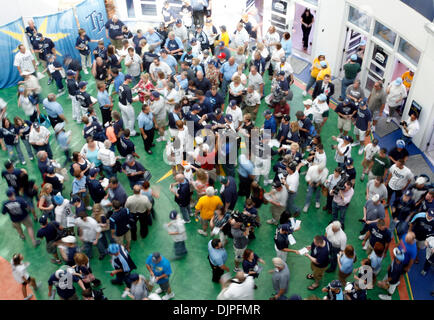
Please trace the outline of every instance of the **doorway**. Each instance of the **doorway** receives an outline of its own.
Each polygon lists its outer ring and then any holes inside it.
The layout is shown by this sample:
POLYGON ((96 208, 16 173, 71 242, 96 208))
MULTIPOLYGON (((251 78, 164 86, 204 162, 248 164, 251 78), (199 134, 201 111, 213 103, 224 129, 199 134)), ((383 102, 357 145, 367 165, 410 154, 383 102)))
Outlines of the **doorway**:
MULTIPOLYGON (((351 55, 356 54, 358 57, 358 62, 362 68, 363 60, 365 57, 366 37, 360 33, 348 27, 347 26, 346 32, 342 58, 340 70, 340 78, 344 78, 344 73, 343 66, 347 63, 351 56, 351 55)), ((359 77, 361 72, 356 76, 359 77)))
POLYGON ((295 50, 299 53, 306 58, 310 58, 312 50, 312 44, 314 35, 314 31, 316 23, 315 18, 316 20, 316 11, 311 8, 309 8, 312 15, 314 19, 311 30, 309 35, 308 46, 307 50, 304 50, 303 45, 303 34, 301 22, 301 17, 306 8, 308 8, 298 3, 295 3, 295 10, 293 23, 293 27, 292 40, 293 50, 295 50))
MULTIPOLYGON (((389 79, 390 71, 392 63, 392 53, 387 50, 382 46, 372 41, 370 47, 371 47, 370 54, 366 55, 368 60, 366 64, 366 80, 364 84, 364 88, 366 93, 370 93, 372 90, 375 82, 380 80, 389 79)), ((383 84, 386 86, 389 84, 385 83, 383 84)))

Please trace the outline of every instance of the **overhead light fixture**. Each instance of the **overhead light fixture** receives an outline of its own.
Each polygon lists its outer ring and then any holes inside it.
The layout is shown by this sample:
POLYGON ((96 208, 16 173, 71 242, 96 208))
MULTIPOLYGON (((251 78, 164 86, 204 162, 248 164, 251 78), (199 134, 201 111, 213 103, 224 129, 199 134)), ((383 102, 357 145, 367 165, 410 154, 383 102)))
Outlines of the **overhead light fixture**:
POLYGON ((424 26, 426 31, 431 35, 434 36, 434 23, 432 22, 426 22, 424 26))

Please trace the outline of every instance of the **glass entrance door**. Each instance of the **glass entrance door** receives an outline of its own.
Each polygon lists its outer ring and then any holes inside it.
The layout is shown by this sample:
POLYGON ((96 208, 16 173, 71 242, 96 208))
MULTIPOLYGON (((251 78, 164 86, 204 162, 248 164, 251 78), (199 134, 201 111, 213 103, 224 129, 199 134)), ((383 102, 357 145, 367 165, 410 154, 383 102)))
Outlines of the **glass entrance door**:
POLYGON ((364 87, 365 91, 370 92, 373 87, 375 82, 388 78, 391 68, 392 60, 390 52, 386 50, 380 45, 372 41, 371 48, 371 54, 368 55, 368 59, 366 66, 366 78, 364 87))

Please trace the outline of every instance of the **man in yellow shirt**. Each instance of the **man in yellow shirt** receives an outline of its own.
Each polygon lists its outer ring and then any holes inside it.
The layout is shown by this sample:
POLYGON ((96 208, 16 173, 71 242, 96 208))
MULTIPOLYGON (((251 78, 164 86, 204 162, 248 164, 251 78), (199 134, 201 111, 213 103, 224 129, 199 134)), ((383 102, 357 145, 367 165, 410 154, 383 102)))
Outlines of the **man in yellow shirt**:
POLYGON ((325 55, 322 53, 320 53, 317 58, 315 58, 312 64, 311 72, 311 76, 308 82, 304 91, 303 92, 303 96, 306 96, 308 92, 313 86, 317 80, 318 75, 322 69, 320 62, 325 61, 328 66, 328 64, 325 60, 325 55))
POLYGON ((328 74, 331 78, 331 70, 327 62, 325 61, 320 61, 321 69, 318 74, 316 80, 317 81, 323 80, 325 76, 326 75, 328 74))
POLYGON ((209 221, 213 218, 216 209, 223 206, 223 203, 219 196, 214 195, 214 188, 209 186, 206 190, 206 195, 202 196, 197 203, 195 207, 195 217, 197 217, 200 212, 200 216, 202 227, 202 229, 198 229, 198 233, 204 236, 208 236, 207 231, 209 221))
POLYGON ((403 83, 407 90, 407 93, 410 90, 412 83, 414 75, 414 71, 409 69, 404 73, 403 73, 401 77, 403 81, 403 83))

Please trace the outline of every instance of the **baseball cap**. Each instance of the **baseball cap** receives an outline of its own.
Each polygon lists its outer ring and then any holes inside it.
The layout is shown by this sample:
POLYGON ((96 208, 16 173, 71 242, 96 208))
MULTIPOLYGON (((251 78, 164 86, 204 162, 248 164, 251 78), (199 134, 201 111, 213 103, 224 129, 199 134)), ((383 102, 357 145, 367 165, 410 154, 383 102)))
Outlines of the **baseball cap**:
POLYGON ((283 116, 284 121, 285 120, 286 121, 290 121, 290 116, 286 114, 283 116))
POLYGON ((169 215, 169 218, 172 220, 176 219, 178 212, 176 210, 172 210, 169 215))
POLYGON ((224 118, 230 122, 234 121, 233 120, 233 118, 231 114, 227 114, 224 116, 226 117, 224 118))
POLYGON ((75 236, 70 235, 62 238, 61 237, 61 241, 65 243, 76 243, 76 239, 75 236))
POLYGON ((263 116, 267 115, 271 115, 272 114, 270 110, 265 110, 263 114, 265 115, 263 116))
POLYGON ((115 243, 111 243, 108 247, 108 250, 109 254, 115 254, 119 252, 120 251, 120 247, 119 244, 115 243))
POLYGON ((72 197, 71 202, 73 204, 74 204, 81 201, 80 197, 75 195, 75 196, 72 197))
POLYGON ((286 168, 291 170, 292 171, 296 171, 296 167, 297 168, 295 164, 292 163, 288 165, 287 164, 286 168))
POLYGON ((360 41, 359 46, 367 45, 366 44, 366 40, 361 40, 361 43, 360 41))
POLYGON ((280 60, 281 62, 285 62, 286 60, 286 56, 282 56, 280 60))
POLYGON ((312 105, 312 100, 311 99, 307 99, 303 101, 303 104, 306 105, 312 105))
POLYGON ((318 98, 320 102, 321 101, 326 101, 327 100, 327 96, 323 93, 321 94, 320 94, 318 98))
POLYGON ((197 42, 196 38, 193 37, 190 41, 190 43, 194 43, 197 42))
POLYGON ((50 174, 53 174, 55 170, 54 171, 54 167, 50 165, 50 166, 47 167, 46 172, 50 174))
POLYGON ((379 142, 378 139, 377 140, 376 138, 372 140, 372 142, 374 145, 378 145, 379 142))
POLYGON ((280 76, 284 76, 285 74, 285 72, 284 71, 280 71, 278 75, 280 76))
POLYGON ((10 187, 9 187, 6 192, 7 197, 10 197, 15 194, 15 192, 14 188, 10 187))
POLYGON ((220 179, 220 181, 222 184, 226 184, 228 182, 228 178, 225 176, 221 176, 220 179))
POLYGON ((421 176, 420 176, 416 179, 415 183, 418 184, 425 184, 426 182, 426 178, 421 176))
POLYGON ((224 41, 220 41, 219 44, 219 46, 224 46, 225 45, 224 41))
POLYGON ((396 141, 396 147, 399 148, 405 148, 405 141, 400 139, 396 141))
POLYGON ((129 275, 129 278, 130 282, 134 282, 138 280, 139 280, 139 275, 137 273, 133 273, 129 275))
POLYGON ((327 67, 327 63, 325 61, 321 61, 320 63, 321 67, 324 67, 322 68, 327 67))
POLYGON ((405 255, 403 251, 398 247, 397 247, 393 249, 393 253, 396 259, 400 261, 403 261, 405 257, 405 255))
POLYGON ((132 154, 128 154, 126 157, 126 158, 125 162, 128 163, 134 160, 134 156, 132 154))
POLYGON ((341 282, 338 280, 334 280, 330 282, 330 287, 333 288, 341 288, 342 286, 341 282))
POLYGON ((274 188, 278 188, 282 186, 281 182, 279 181, 275 181, 274 183, 273 181, 273 186, 274 188))
POLYGON ((203 54, 208 55, 209 55, 209 51, 210 50, 206 49, 202 51, 203 54))
POLYGON ((163 49, 159 52, 162 53, 168 54, 168 51, 165 49, 163 49))
POLYGON ((361 101, 360 100, 359 106, 365 106, 367 103, 367 99, 366 98, 364 99, 361 101))
POLYGON ((152 255, 152 260, 154 263, 158 261, 161 256, 159 252, 154 252, 152 255))
POLYGON ((132 76, 130 74, 126 74, 124 78, 126 80, 132 79, 132 76))
POLYGON ((8 160, 7 160, 4 165, 6 169, 10 169, 13 165, 12 161, 8 160))
POLYGON ((198 104, 194 104, 191 109, 193 111, 197 111, 201 109, 199 105, 198 104))
POLYGON ((92 176, 93 176, 99 173, 100 171, 100 169, 98 168, 93 168, 89 170, 89 175, 92 176))
POLYGON ((56 205, 61 205, 64 201, 64 199, 62 195, 57 195, 53 197, 53 200, 56 205))
POLYGON ((348 157, 345 162, 346 165, 350 165, 353 164, 354 161, 353 160, 351 157, 348 157))
POLYGON ((353 61, 357 61, 357 55, 356 54, 352 54, 351 56, 351 60, 353 61))
POLYGON ((408 191, 407 189, 404 193, 405 196, 412 197, 413 195, 412 191, 408 189, 408 191))
POLYGON ((344 138, 343 139, 349 142, 352 142, 354 140, 349 136, 344 136, 344 138))
POLYGON ((186 51, 188 52, 192 51, 192 47, 189 45, 186 46, 186 51))
POLYGON ((226 58, 226 54, 223 52, 221 52, 217 57, 217 58, 222 59, 226 58))
POLYGON ((66 76, 73 76, 77 73, 75 71, 71 70, 67 70, 66 74, 68 75, 66 76))
POLYGON ((176 24, 181 24, 182 22, 182 20, 181 19, 177 19, 176 22, 176 24))
POLYGON ((214 112, 216 116, 217 115, 218 115, 222 113, 222 110, 220 108, 216 108, 214 112))
POLYGON ((398 85, 402 84, 402 78, 399 77, 395 79, 394 84, 396 85, 398 85))
POLYGON ((33 124, 33 128, 37 129, 40 128, 40 124, 38 122, 34 122, 33 124))
POLYGON ((41 225, 45 225, 47 223, 48 219, 46 215, 42 215, 39 219, 39 222, 41 225))
POLYGON ((346 104, 350 103, 350 99, 349 98, 345 98, 343 102, 346 104))
POLYGON ((377 202, 380 198, 381 197, 377 194, 374 194, 371 199, 373 202, 377 202))
POLYGON ((56 124, 54 128, 55 133, 59 133, 64 127, 65 126, 65 122, 61 122, 57 124, 56 124))
POLYGON ((157 91, 152 91, 152 95, 156 98, 159 98, 160 97, 160 93, 157 91))
POLYGON ((235 100, 231 100, 229 105, 232 107, 232 106, 237 105, 237 101, 235 100))
POLYGON ((80 89, 84 87, 88 84, 86 81, 81 81, 78 85, 78 86, 80 89))

